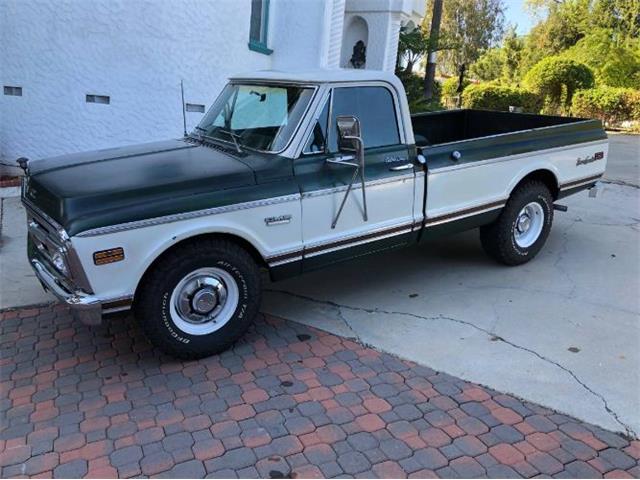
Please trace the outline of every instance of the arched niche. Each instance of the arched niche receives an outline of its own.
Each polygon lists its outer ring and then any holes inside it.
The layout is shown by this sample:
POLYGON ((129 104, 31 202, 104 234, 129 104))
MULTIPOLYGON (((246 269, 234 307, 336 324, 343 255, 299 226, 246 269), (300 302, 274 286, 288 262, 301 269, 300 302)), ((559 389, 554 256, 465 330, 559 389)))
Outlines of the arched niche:
POLYGON ((368 25, 366 20, 360 16, 353 16, 345 22, 345 27, 342 40, 341 61, 340 65, 344 68, 366 68, 366 49, 368 45, 369 33, 368 25), (363 52, 364 54, 364 62, 363 59, 363 52))

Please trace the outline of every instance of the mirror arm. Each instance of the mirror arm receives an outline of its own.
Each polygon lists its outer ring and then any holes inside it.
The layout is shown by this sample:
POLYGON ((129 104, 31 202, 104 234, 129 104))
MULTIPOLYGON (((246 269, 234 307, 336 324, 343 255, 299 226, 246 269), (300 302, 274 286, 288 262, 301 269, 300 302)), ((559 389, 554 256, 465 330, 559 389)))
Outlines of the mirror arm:
POLYGON ((368 214, 366 197, 365 178, 365 167, 364 148, 364 144, 362 140, 363 139, 359 139, 360 145, 360 160, 361 166, 360 170, 362 187, 363 207, 363 218, 365 222, 368 221, 368 214))
POLYGON ((362 139, 360 137, 350 136, 343 137, 358 143, 357 153, 358 159, 358 164, 355 163, 327 160, 327 162, 353 166, 356 167, 353 174, 350 182, 334 219, 330 228, 335 229, 337 223, 353 185, 359 173, 360 176, 362 193, 363 207, 363 218, 365 222, 368 221, 368 214, 366 198, 365 177, 364 146, 362 139))
POLYGON ((345 204, 357 175, 359 170, 360 169, 356 166, 350 182, 348 186, 339 208, 330 228, 335 229, 337 223, 345 204))

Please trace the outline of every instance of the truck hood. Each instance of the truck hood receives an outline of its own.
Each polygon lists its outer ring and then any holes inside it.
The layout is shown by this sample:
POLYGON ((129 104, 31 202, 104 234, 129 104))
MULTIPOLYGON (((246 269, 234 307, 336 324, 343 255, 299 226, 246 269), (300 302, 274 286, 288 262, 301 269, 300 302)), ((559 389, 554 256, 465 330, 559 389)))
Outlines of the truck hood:
POLYGON ((70 235, 93 228, 199 209, 203 205, 210 209, 221 202, 223 197, 232 200, 220 192, 256 185, 256 171, 251 165, 257 161, 246 154, 241 155, 183 140, 172 140, 69 155, 29 162, 29 175, 23 198, 64 227, 70 235))

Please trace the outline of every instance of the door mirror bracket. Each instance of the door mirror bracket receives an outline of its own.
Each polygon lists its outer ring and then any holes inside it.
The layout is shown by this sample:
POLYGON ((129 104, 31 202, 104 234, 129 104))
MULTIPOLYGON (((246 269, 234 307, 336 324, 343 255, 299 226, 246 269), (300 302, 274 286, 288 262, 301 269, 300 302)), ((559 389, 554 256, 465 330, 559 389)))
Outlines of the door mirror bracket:
POLYGON ((345 165, 354 167, 354 172, 345 194, 331 226, 333 230, 336 226, 347 199, 358 176, 360 177, 362 191, 363 209, 363 217, 364 221, 368 221, 367 205, 366 201, 365 182, 364 146, 361 134, 361 127, 358 118, 354 116, 339 116, 335 118, 338 132, 338 150, 344 155, 331 159, 327 159, 327 163, 337 165, 345 165))

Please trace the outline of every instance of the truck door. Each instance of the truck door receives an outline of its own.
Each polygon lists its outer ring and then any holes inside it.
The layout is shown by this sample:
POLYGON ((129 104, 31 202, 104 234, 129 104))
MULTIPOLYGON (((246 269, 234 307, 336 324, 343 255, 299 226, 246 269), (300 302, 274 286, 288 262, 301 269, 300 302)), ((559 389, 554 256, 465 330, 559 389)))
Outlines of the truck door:
POLYGON ((395 94, 385 86, 347 86, 332 88, 307 140, 301 156, 294 163, 295 174, 302 194, 302 233, 304 249, 303 269, 307 270, 355 256, 404 245, 410 241, 414 227, 413 210, 415 179, 414 153, 403 141, 397 118, 399 114, 395 94), (338 152, 336 117, 341 115, 353 115, 359 119, 365 148, 365 188, 368 219, 364 220, 364 208, 360 178, 356 178, 336 224, 332 227, 354 173, 354 167, 326 162, 345 155, 338 152))

